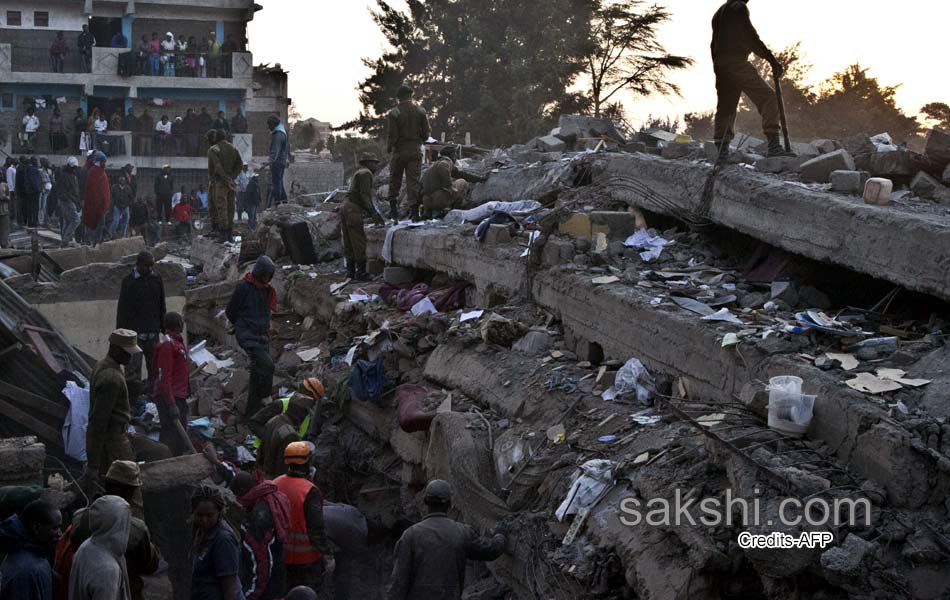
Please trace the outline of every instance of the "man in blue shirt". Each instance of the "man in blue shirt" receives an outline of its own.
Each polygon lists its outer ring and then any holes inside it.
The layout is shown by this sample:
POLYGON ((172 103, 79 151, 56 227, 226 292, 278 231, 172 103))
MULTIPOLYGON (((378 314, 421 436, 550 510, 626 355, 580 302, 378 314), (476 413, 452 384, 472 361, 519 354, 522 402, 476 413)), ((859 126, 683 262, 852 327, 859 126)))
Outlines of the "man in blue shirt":
POLYGON ((0 568, 0 600, 50 600, 52 596, 52 569, 47 557, 55 547, 62 534, 62 517, 60 511, 47 502, 40 500, 36 500, 27 505, 18 515, 11 516, 0 525, 0 554, 5 556, 0 568))

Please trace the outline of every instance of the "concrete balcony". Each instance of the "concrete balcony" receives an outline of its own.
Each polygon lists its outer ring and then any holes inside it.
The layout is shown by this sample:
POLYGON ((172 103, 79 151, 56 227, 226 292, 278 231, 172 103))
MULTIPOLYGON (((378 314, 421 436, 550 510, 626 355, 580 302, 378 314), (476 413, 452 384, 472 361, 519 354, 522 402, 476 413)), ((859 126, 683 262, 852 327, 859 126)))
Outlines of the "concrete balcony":
POLYGON ((137 88, 171 88, 187 90, 245 90, 247 98, 252 96, 253 58, 251 53, 233 53, 222 58, 226 61, 221 68, 210 69, 209 74, 214 76, 218 71, 228 75, 211 77, 183 76, 170 77, 145 75, 119 76, 119 56, 132 50, 116 48, 93 48, 91 72, 78 72, 74 48, 67 57, 64 72, 53 72, 46 49, 13 47, 9 44, 0 44, 0 82, 12 84, 81 85, 87 95, 95 95, 95 87, 128 88, 128 97, 138 97, 137 88))

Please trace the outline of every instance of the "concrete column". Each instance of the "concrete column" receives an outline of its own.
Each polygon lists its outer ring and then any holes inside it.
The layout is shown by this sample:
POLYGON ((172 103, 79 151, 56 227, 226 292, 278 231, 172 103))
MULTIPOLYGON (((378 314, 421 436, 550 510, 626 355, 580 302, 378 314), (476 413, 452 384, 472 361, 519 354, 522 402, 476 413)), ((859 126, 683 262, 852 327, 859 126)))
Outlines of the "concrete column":
POLYGON ((219 42, 223 43, 225 36, 224 21, 219 19, 216 23, 216 38, 219 42))
POLYGON ((132 28, 134 19, 134 15, 126 14, 122 19, 122 30, 123 34, 129 41, 129 47, 132 48, 134 47, 134 41, 132 38, 132 28))

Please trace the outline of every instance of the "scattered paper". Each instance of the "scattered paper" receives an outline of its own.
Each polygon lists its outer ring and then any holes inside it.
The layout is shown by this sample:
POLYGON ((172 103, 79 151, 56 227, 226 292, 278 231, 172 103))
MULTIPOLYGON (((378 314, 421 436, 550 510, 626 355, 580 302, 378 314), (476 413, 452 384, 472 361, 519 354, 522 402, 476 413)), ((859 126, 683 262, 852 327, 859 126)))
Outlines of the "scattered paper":
POLYGON ((236 451, 238 462, 241 464, 247 464, 255 462, 255 457, 243 446, 237 446, 236 451))
POLYGON ((830 359, 838 361, 841 365, 842 369, 846 371, 851 371, 859 366, 860 362, 854 355, 845 353, 826 353, 825 356, 830 359))
POLYGON ((900 369, 884 368, 880 368, 876 371, 879 378, 892 381, 895 381, 907 387, 920 387, 931 383, 931 380, 923 379, 915 379, 905 378, 906 372, 900 369))
POLYGON ((721 413, 713 413, 715 414, 704 415, 696 419, 697 423, 704 427, 712 427, 721 423, 722 423, 726 416, 725 414, 721 413))
POLYGON ((349 350, 346 355, 344 360, 348 366, 352 366, 353 359, 358 348, 358 345, 353 345, 349 350))
POLYGON ((639 455, 634 459, 633 464, 638 465, 648 462, 650 456, 649 452, 644 452, 639 455))
POLYGON ((676 296, 672 296, 671 300, 680 307, 700 315, 704 316, 714 315, 716 311, 707 305, 692 298, 676 296))
POLYGON ((428 297, 425 297, 411 307, 411 312, 414 316, 418 316, 429 313, 434 314, 438 312, 438 311, 428 297))
POLYGON ((740 342, 739 336, 735 333, 729 333, 724 336, 722 343, 722 347, 726 347, 736 345, 740 342))
POLYGON ((631 420, 636 423, 640 425, 650 425, 655 424, 661 421, 661 416, 631 416, 631 420))
POLYGON ((320 348, 312 348, 296 352, 296 355, 304 362, 308 362, 312 361, 318 357, 321 353, 320 348))
POLYGON ((335 295, 350 283, 349 279, 342 282, 329 285, 330 294, 335 295))
POLYGON ((234 361, 230 359, 222 360, 219 359, 206 349, 207 340, 203 340, 189 350, 189 355, 192 361, 197 365, 203 366, 209 363, 213 363, 217 369, 230 367, 234 365, 234 361))
POLYGON ((355 293, 351 293, 349 296, 349 303, 370 302, 375 301, 379 296, 375 294, 368 294, 361 291, 363 290, 359 290, 355 293))
POLYGON ((468 312, 463 312, 460 317, 459 321, 462 323, 471 320, 479 319, 483 316, 484 312, 483 310, 476 310, 468 312))
POLYGON ((537 230, 533 231, 530 231, 528 235, 529 235, 528 246, 521 255, 521 257, 526 257, 530 255, 531 249, 534 242, 540 235, 541 232, 537 230))
POLYGON ((566 437, 566 431, 563 424, 557 424, 547 429, 546 433, 547 437, 551 442, 556 444, 562 442, 566 437))
POLYGON ((650 232, 649 230, 641 229, 629 237, 625 242, 625 246, 644 250, 646 251, 640 253, 640 258, 646 262, 650 262, 657 259, 661 254, 664 247, 674 243, 650 232))
POLYGON ((619 277, 613 276, 603 276, 592 279, 592 283, 595 285, 602 285, 614 283, 620 281, 619 277))
POLYGON ((902 390, 903 386, 899 382, 881 378, 869 373, 860 373, 853 379, 847 381, 846 385, 858 391, 871 394, 878 394, 902 390))
POLYGON ((734 315, 731 312, 728 308, 721 308, 720 310, 712 314, 703 317, 700 319, 707 321, 717 321, 726 322, 738 325, 744 325, 744 322, 739 319, 734 315))
POLYGON ((441 413, 452 412, 452 407, 453 393, 449 392, 446 397, 436 410, 437 413, 441 413))

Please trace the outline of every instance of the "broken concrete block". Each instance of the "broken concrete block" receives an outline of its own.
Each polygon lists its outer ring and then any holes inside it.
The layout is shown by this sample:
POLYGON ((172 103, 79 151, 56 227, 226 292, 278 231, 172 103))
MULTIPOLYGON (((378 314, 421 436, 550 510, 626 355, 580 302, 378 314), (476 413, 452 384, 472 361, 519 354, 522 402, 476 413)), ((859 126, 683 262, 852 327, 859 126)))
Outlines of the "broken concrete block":
POLYGON ((857 171, 839 170, 831 173, 830 177, 833 191, 851 194, 860 194, 864 191, 864 186, 869 177, 869 173, 865 171, 857 171))
POLYGON ((553 239, 549 238, 545 244, 541 255, 542 264, 546 267, 558 266, 572 261, 574 254, 574 245, 569 241, 561 239, 553 239))
POLYGON ((918 197, 929 199, 933 199, 946 189, 938 180, 921 170, 913 179, 910 184, 910 188, 918 197))
POLYGON ((802 164, 800 168, 802 181, 808 183, 828 183, 832 172, 839 170, 855 171, 855 166, 854 161, 850 154, 845 150, 838 150, 834 152, 818 156, 802 164))
POLYGON ((811 142, 812 146, 816 147, 821 154, 825 154, 833 152, 841 148, 841 145, 837 141, 826 139, 819 139, 811 142))
POLYGON ((829 549, 820 556, 820 563, 830 581, 840 585, 865 575, 862 565, 866 557, 870 557, 877 545, 861 538, 854 534, 848 534, 844 541, 840 546, 829 549))
POLYGON ((46 456, 44 444, 38 442, 36 437, 32 436, 0 439, 0 486, 21 485, 29 485, 44 486, 44 481, 43 469, 46 456))
POLYGON ((546 353, 550 350, 552 342, 551 336, 548 333, 540 331, 529 331, 526 335, 516 342, 512 347, 513 350, 519 352, 530 355, 537 355, 546 353))
POLYGON ((693 146, 694 145, 681 143, 674 143, 666 145, 662 150, 661 153, 661 157, 668 159, 683 159, 689 157, 692 152, 697 148, 693 146))
POLYGON ((548 135, 536 139, 537 148, 542 152, 562 152, 566 150, 567 146, 565 142, 558 138, 552 135, 548 135))
POLYGON ((409 268, 397 266, 386 266, 383 271, 383 280, 391 285, 397 286, 411 283, 415 280, 415 275, 413 270, 409 268))
POLYGON ((157 461, 143 463, 140 468, 143 485, 142 489, 143 493, 159 493, 183 486, 194 484, 212 476, 215 470, 213 465, 204 454, 193 454, 157 461))
POLYGON ((623 151, 631 153, 638 152, 646 152, 646 144, 638 141, 628 142, 620 147, 623 151))
POLYGON ((938 165, 947 165, 950 161, 950 132, 935 128, 929 134, 925 150, 925 156, 938 165))
POLYGON ((605 137, 622 144, 626 141, 616 128, 614 124, 610 119, 593 117, 584 115, 561 115, 559 121, 560 139, 573 136, 577 138, 596 138, 605 137))
POLYGON ((591 217, 585 213, 575 213, 566 221, 559 224, 559 232, 576 239, 583 239, 590 240, 592 235, 591 217))
POLYGON ((230 378, 224 387, 224 392, 233 398, 243 395, 247 391, 249 383, 249 372, 244 369, 237 369, 232 370, 230 378))
POLYGON ((882 178, 871 178, 866 182, 863 195, 864 203, 871 205, 888 205, 891 201, 890 197, 893 191, 893 183, 890 179, 882 178))
POLYGON ((927 162, 919 154, 906 150, 899 150, 891 152, 875 153, 871 155, 868 168, 872 176, 890 178, 911 177, 928 166, 927 162))
POLYGON ((512 238, 508 225, 498 224, 490 224, 485 234, 483 244, 486 246, 494 246, 511 242, 512 238))
POLYGON ((504 347, 510 347, 517 340, 524 336, 527 332, 527 327, 520 322, 505 318, 493 313, 488 318, 483 320, 480 329, 482 340, 487 344, 492 344, 504 347))
POLYGON ((766 157, 756 161, 755 166, 756 170, 760 172, 776 174, 781 173, 798 171, 803 164, 812 158, 808 156, 788 156, 784 157, 766 157))
MULTIPOLYGON (((813 158, 820 155, 821 153, 817 147, 811 144, 807 143, 792 142, 791 145, 792 152, 797 156, 808 158, 813 158)), ((768 151, 768 142, 764 142, 752 148, 753 151, 761 155, 767 155, 768 151)), ((784 137, 780 141, 784 149, 784 137)))

